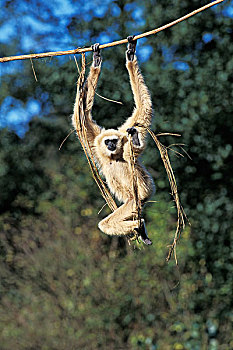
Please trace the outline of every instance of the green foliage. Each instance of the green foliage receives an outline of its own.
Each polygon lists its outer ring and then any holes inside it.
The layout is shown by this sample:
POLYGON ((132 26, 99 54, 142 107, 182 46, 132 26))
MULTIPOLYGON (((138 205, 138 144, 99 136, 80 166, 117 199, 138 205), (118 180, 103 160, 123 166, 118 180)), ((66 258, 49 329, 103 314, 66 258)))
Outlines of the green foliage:
MULTIPOLYGON (((17 71, 12 70, 2 76, 1 102, 9 95, 26 105, 31 97, 40 102, 40 114, 30 122, 28 131, 22 139, 8 130, 0 130, 0 239, 0 316, 1 350, 50 349, 100 349, 226 350, 233 347, 231 332, 232 312, 232 236, 233 188, 231 172, 232 156, 232 83, 233 53, 231 19, 222 13, 223 4, 138 43, 138 54, 146 82, 151 92, 155 111, 153 129, 157 132, 176 132, 182 134, 182 138, 160 137, 164 144, 183 143, 191 157, 178 158, 171 152, 171 159, 183 205, 192 225, 185 230, 177 248, 179 269, 173 261, 166 263, 167 245, 171 243, 174 235, 176 216, 163 164, 153 142, 149 140, 143 160, 156 181, 155 203, 148 203, 145 213, 148 231, 153 241, 153 247, 127 246, 123 238, 107 237, 97 229, 97 222, 109 212, 106 207, 97 215, 104 203, 94 182, 76 137, 73 133, 59 152, 59 146, 69 131, 77 77, 77 69, 72 58, 34 61, 38 84, 34 79, 29 62, 23 63, 17 71), (140 53, 149 46, 153 49, 148 61, 140 53), (184 62, 189 69, 180 69, 176 62, 184 62), (204 40, 206 34, 211 35, 211 40, 204 40)), ((93 6, 81 14, 63 16, 74 47, 83 42, 87 45, 96 41, 103 34, 118 38, 137 32, 143 32, 166 23, 203 5, 201 1, 164 1, 116 1, 105 4, 105 16, 98 16, 93 6)), ((127 73, 124 66, 124 46, 103 50, 103 69, 97 92, 103 96, 123 102, 123 106, 105 101, 97 96, 93 113, 96 120, 105 127, 115 127, 128 117, 133 105, 127 73)), ((54 33, 61 18, 54 15, 49 4, 36 5, 38 13, 32 11, 31 15, 45 21, 45 14, 49 17, 54 33)), ((6 54, 14 54, 19 46, 19 37, 15 38, 7 48, 6 54)), ((13 2, 5 2, 5 14, 18 14, 13 2)), ((48 37, 36 36, 38 44, 48 37)), ((91 56, 87 54, 87 62, 91 61, 91 56)))

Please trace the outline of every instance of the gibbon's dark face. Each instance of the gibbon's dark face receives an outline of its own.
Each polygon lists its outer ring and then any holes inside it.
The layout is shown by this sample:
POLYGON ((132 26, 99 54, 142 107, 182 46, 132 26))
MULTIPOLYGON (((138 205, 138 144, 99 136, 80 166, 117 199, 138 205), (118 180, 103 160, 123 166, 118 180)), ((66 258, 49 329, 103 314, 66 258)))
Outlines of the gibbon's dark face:
POLYGON ((104 141, 106 146, 108 150, 113 151, 117 150, 116 149, 117 144, 118 140, 119 139, 115 138, 113 139, 107 139, 104 141))

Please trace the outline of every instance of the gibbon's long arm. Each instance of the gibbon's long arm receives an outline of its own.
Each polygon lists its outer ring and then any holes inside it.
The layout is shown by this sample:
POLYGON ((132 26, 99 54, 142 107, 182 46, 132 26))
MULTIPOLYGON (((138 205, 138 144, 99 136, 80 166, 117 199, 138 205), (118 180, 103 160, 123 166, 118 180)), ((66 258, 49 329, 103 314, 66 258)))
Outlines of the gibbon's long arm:
MULTIPOLYGON (((126 66, 128 70, 130 79, 131 86, 133 93, 136 107, 133 112, 132 116, 121 126, 120 131, 122 131, 135 126, 137 128, 137 124, 139 124, 148 127, 151 125, 152 115, 152 103, 150 94, 146 85, 145 84, 144 79, 140 71, 137 60, 135 56, 133 61, 127 60, 126 66)), ((146 135, 147 131, 139 127, 138 130, 143 142, 146 135)))
POLYGON ((93 49, 94 53, 93 58, 93 63, 90 69, 89 74, 84 86, 83 97, 81 101, 81 106, 80 103, 80 93, 78 89, 77 92, 74 108, 74 111, 72 119, 73 125, 79 129, 80 127, 79 123, 80 123, 79 113, 85 113, 85 123, 87 135, 87 138, 91 147, 92 147, 94 143, 94 139, 99 135, 101 131, 101 127, 97 125, 97 124, 92 118, 91 112, 94 101, 95 92, 97 85, 101 69, 101 57, 100 59, 98 44, 94 44, 93 49), (76 126, 76 119, 78 123, 76 126))
MULTIPOLYGON (((145 83, 139 67, 137 61, 135 54, 136 48, 136 42, 133 36, 128 36, 128 45, 126 53, 126 66, 129 74, 131 87, 134 97, 136 107, 133 112, 131 117, 129 117, 123 125, 119 129, 120 132, 124 133, 126 132, 131 135, 132 139, 132 143, 134 154, 137 158, 144 149, 145 147, 145 139, 147 132, 145 127, 149 127, 151 124, 152 114, 153 112, 151 99, 149 91, 145 83)), ((126 143, 124 147, 124 159, 130 159, 131 152, 129 143, 126 143)))
MULTIPOLYGON (((119 130, 123 132, 127 131, 129 129, 136 128, 139 137, 140 143, 137 153, 143 150, 144 146, 144 142, 147 132, 145 127, 149 127, 151 123, 152 115, 152 106, 151 97, 148 89, 145 83, 139 67, 137 61, 137 59, 135 55, 137 42, 134 38, 134 36, 128 36, 128 44, 126 52, 126 66, 129 74, 131 87, 134 97, 136 107, 133 112, 131 117, 121 126, 119 130), (143 128, 139 125, 144 126, 143 128)), ((135 147, 135 143, 133 142, 133 143, 135 147)))

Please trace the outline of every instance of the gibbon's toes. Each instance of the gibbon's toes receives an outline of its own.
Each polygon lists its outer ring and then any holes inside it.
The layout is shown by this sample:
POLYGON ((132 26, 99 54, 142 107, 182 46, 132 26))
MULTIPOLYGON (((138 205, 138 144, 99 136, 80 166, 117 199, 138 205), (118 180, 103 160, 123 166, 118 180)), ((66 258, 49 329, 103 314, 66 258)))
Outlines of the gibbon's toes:
POLYGON ((140 226, 140 227, 135 229, 138 233, 138 237, 144 244, 148 245, 152 245, 152 241, 149 239, 146 229, 144 221, 143 221, 140 226))
POLYGON ((145 244, 147 245, 151 245, 154 243, 148 238, 145 239, 140 236, 139 235, 139 239, 145 244))

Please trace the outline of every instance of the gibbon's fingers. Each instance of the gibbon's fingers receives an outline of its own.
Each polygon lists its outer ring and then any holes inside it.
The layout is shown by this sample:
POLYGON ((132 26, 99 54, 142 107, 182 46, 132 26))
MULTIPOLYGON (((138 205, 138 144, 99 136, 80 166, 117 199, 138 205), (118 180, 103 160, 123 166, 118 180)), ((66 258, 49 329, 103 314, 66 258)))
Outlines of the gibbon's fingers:
POLYGON ((91 46, 92 50, 95 52, 100 53, 100 47, 99 49, 100 44, 99 43, 95 43, 95 44, 91 46))
POLYGON ((91 46, 93 51, 93 66, 95 67, 99 67, 102 61, 100 53, 99 43, 95 43, 95 44, 91 46))
POLYGON ((128 43, 126 54, 127 58, 129 61, 133 61, 134 59, 134 55, 136 51, 136 48, 137 40, 134 40, 134 34, 133 36, 129 36, 127 37, 128 43))
POLYGON ((128 43, 128 44, 132 44, 132 47, 135 49, 136 48, 137 40, 133 39, 135 38, 135 35, 131 35, 133 36, 129 36, 127 37, 128 43))

